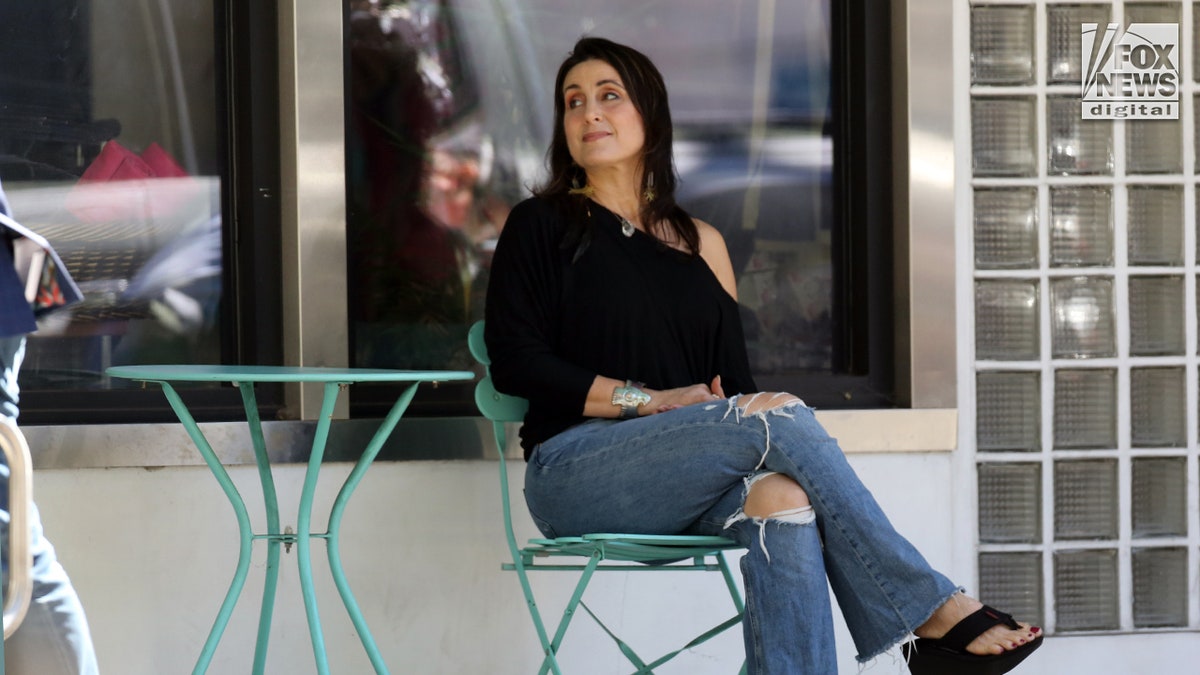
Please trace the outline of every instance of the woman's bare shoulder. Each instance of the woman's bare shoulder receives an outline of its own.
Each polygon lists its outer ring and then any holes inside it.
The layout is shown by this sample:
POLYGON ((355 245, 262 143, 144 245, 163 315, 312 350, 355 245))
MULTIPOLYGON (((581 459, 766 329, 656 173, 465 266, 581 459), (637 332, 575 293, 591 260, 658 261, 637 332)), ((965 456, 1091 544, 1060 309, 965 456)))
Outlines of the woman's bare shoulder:
POLYGON ((697 218, 692 218, 698 232, 701 248, 700 253, 707 260, 711 254, 728 258, 728 253, 724 239, 719 230, 707 222, 697 218))
POLYGON ((726 291, 736 299, 736 282, 729 254, 722 234, 714 226, 700 219, 693 218, 700 240, 700 254, 726 291))

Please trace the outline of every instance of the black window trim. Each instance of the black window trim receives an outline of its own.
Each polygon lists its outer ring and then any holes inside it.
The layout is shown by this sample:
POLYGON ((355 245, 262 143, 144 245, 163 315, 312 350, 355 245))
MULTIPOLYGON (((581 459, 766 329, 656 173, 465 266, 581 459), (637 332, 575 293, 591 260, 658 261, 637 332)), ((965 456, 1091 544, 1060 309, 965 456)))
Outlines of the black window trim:
MULTIPOLYGON (((221 165, 226 167, 221 196, 224 248, 221 352, 224 363, 282 363, 280 253, 280 152, 278 97, 263 94, 278 90, 278 24, 275 3, 214 1, 215 51, 217 58, 216 81, 221 165)), ((21 396, 21 423, 27 425, 164 422, 177 419, 157 386, 104 390, 23 390, 21 396)), ((241 419, 245 415, 240 396, 231 385, 206 388, 176 387, 198 421, 241 419)), ((283 392, 281 386, 262 386, 257 393, 263 419, 272 419, 282 406, 283 392)))

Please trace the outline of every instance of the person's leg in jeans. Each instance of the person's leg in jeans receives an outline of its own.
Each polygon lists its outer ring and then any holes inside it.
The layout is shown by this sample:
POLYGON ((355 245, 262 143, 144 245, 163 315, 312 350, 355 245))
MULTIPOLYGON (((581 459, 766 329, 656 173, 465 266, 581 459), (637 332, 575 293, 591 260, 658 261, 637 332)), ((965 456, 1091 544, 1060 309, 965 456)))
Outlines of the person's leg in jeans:
MULTIPOLYGON (((858 650, 859 661, 867 661, 913 633, 921 637, 937 638, 983 605, 963 593, 946 578, 933 570, 913 546, 894 531, 881 509, 854 474, 835 440, 817 423, 812 410, 788 394, 742 397, 728 407, 739 423, 761 427, 763 444, 758 467, 773 477, 762 481, 764 488, 745 497, 745 511, 752 516, 767 516, 769 522, 794 517, 787 514, 812 509, 820 528, 824 551, 825 569, 858 650)), ((974 654, 998 654, 1037 639, 1040 628, 996 625, 977 636, 967 648, 974 654)), ((729 502, 717 505, 702 521, 712 530, 720 515, 729 512, 729 502)))
POLYGON ((546 535, 560 536, 592 531, 728 534, 750 549, 743 561, 748 609, 747 656, 758 672, 829 672, 836 660, 826 577, 837 580, 839 599, 863 661, 887 649, 926 619, 958 589, 934 570, 892 527, 834 443, 821 445, 815 420, 801 415, 746 416, 734 401, 718 401, 624 422, 593 420, 538 446, 527 467, 526 494, 532 516, 546 535), (743 513, 749 479, 765 470, 783 473, 821 497, 813 500, 816 516, 743 513), (843 605, 840 593, 849 593, 843 605))
POLYGON ((837 673, 832 613, 819 533, 815 521, 809 518, 801 523, 777 519, 749 519, 731 525, 724 533, 748 548, 740 563, 745 591, 746 610, 742 620, 748 672, 754 675, 769 673, 837 673), (799 632, 791 622, 776 620, 782 616, 803 617, 804 627, 799 632))
MULTIPOLYGON (((5 643, 5 663, 7 675, 94 675, 99 672, 89 629, 83 608, 66 572, 57 559, 53 546, 44 536, 38 511, 35 505, 30 511, 33 590, 31 605, 19 628, 5 643)), ((19 391, 17 376, 24 353, 24 336, 0 338, 0 415, 16 422, 19 391)), ((0 522, 0 536, 6 543, 8 534, 7 466, 2 471, 0 503, 4 510, 0 522)))
POLYGON ((909 541, 897 533, 869 490, 861 483, 838 444, 815 419, 814 411, 799 401, 787 399, 779 405, 763 407, 755 414, 743 417, 742 424, 762 425, 764 442, 761 468, 791 477, 802 488, 813 508, 821 532, 827 575, 858 652, 858 660, 865 662, 886 651, 922 625, 961 588, 933 569, 909 541))

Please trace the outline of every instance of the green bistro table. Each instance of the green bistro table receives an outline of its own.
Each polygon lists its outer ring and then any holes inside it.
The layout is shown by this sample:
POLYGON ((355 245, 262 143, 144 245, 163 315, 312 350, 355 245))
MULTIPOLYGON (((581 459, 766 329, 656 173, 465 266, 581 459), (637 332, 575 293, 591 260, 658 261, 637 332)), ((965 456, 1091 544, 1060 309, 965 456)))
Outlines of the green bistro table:
POLYGON ((250 571, 252 541, 265 538, 267 545, 266 574, 254 660, 253 674, 264 672, 278 573, 280 544, 296 545, 301 588, 318 674, 327 675, 329 670, 312 577, 310 538, 325 538, 332 577, 361 641, 377 673, 389 673, 344 575, 339 549, 340 522, 348 500, 408 406, 421 382, 472 380, 475 374, 468 371, 431 371, 306 367, 195 365, 140 365, 108 367, 109 376, 158 384, 233 506, 240 530, 240 546, 236 572, 194 670, 194 674, 206 672, 250 571), (324 383, 322 407, 315 431, 300 499, 295 533, 281 532, 275 488, 254 391, 256 383, 324 383), (400 395, 347 478, 334 501, 325 533, 311 532, 312 503, 339 389, 360 382, 404 382, 411 383, 400 395), (244 500, 171 382, 230 382, 239 389, 244 404, 265 503, 267 533, 254 533, 244 500))

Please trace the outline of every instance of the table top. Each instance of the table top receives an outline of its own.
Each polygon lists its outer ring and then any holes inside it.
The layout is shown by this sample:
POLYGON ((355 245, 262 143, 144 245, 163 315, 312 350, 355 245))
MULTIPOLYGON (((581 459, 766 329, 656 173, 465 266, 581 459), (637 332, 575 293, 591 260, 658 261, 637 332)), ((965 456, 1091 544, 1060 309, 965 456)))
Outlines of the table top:
POLYGON ((313 382, 322 383, 456 381, 473 379, 476 375, 470 371, 440 370, 405 370, 357 368, 191 364, 169 365, 134 365, 109 367, 105 372, 111 376, 126 379, 145 381, 244 382, 313 382))

